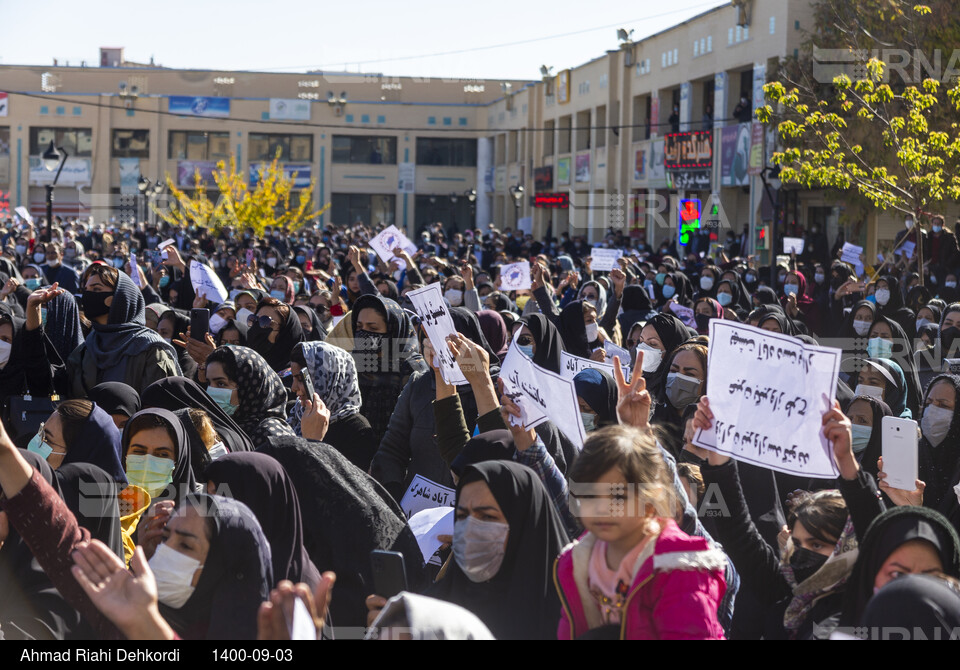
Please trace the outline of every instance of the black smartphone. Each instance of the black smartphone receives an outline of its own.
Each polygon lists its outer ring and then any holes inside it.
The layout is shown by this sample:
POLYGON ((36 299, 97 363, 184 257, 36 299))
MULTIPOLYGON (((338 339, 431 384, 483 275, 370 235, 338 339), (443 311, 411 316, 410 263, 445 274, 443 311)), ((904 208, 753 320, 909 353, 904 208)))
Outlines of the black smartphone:
POLYGON ((205 336, 209 331, 210 310, 206 308, 193 308, 191 311, 191 338, 201 342, 205 341, 205 336))
POLYGON ((302 367, 301 371, 303 379, 304 391, 304 396, 312 402, 315 391, 315 389, 311 374, 306 367, 302 367))
POLYGON ((374 550, 370 553, 374 584, 374 590, 376 594, 388 599, 407 589, 407 583, 404 557, 402 553, 380 550, 374 550))

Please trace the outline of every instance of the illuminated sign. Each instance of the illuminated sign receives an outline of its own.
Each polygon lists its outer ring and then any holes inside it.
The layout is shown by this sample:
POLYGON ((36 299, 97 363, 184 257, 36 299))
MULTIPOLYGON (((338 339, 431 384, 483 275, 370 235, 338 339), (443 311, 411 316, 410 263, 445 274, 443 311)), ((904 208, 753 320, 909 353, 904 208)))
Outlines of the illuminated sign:
POLYGON ((564 192, 557 193, 538 193, 534 195, 533 200, 534 207, 539 208, 560 208, 565 209, 569 207, 569 194, 564 192))
POLYGON ((679 201, 679 243, 682 247, 688 245, 692 240, 692 236, 698 233, 700 229, 701 213, 701 201, 698 199, 683 199, 679 201))
POLYGON ((664 163, 666 170, 685 170, 711 168, 713 147, 712 131, 695 131, 697 132, 674 133, 665 135, 664 163))

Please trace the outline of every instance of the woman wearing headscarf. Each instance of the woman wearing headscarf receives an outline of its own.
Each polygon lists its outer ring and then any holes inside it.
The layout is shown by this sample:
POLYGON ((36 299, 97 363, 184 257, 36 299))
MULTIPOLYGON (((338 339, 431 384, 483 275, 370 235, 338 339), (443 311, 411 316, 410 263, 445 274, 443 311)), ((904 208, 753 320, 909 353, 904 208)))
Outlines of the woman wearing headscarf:
POLYGON ((767 286, 759 286, 754 292, 752 297, 754 308, 764 305, 780 305, 775 291, 771 288, 767 286))
POLYGON ((172 345, 177 353, 177 359, 183 375, 189 378, 195 378, 197 369, 197 363, 189 354, 186 348, 176 343, 181 334, 187 332, 191 322, 189 313, 182 310, 170 309, 162 313, 158 321, 157 333, 166 341, 172 345))
POLYGON ((238 424, 249 437, 255 447, 273 438, 294 433, 286 421, 286 391, 280 378, 263 357, 255 351, 246 347, 222 346, 215 350, 207 359, 206 375, 209 386, 207 391, 227 414, 235 416, 238 424))
POLYGON ((872 596, 865 607, 857 629, 859 639, 875 639, 941 640, 954 637, 953 632, 960 629, 960 593, 953 582, 938 575, 908 574, 890 582, 872 596))
POLYGON ((909 338, 899 324, 894 320, 878 315, 869 332, 866 349, 868 354, 871 358, 879 358, 892 360, 898 364, 906 378, 907 388, 906 404, 914 415, 918 414, 922 389, 919 380, 914 354, 913 340, 909 338))
MULTIPOLYGON (((10 519, 10 527, 4 524, 5 536, 0 544, 0 592, 3 596, 0 600, 0 626, 5 640, 63 640, 80 625, 80 617, 55 586, 41 564, 35 559, 30 547, 17 530, 21 526, 15 517, 10 519)), ((19 457, 35 472, 36 477, 44 480, 54 497, 59 498, 59 486, 52 470, 38 455, 18 450, 19 457)), ((5 500, 2 504, 5 511, 8 506, 5 500)), ((30 528, 29 522, 23 527, 30 528)))
POLYGON ((916 336, 916 314, 904 304, 904 297, 898 280, 893 275, 885 275, 876 281, 876 289, 874 293, 874 297, 880 310, 881 315, 898 323, 903 330, 910 343, 916 336))
POLYGON ((882 454, 882 417, 893 415, 890 407, 883 401, 873 396, 867 395, 856 395, 843 411, 851 419, 852 439, 852 448, 861 468, 875 478, 878 473, 877 463, 882 454))
POLYGON ((151 503, 161 500, 182 500, 186 495, 197 492, 198 488, 192 466, 192 456, 189 440, 179 418, 168 410, 156 408, 146 408, 134 415, 126 425, 121 436, 121 446, 123 450, 123 464, 128 483, 141 488, 149 494, 151 503))
POLYGON ((230 453, 253 450, 254 446, 250 438, 232 417, 225 412, 217 401, 195 381, 182 377, 169 377, 152 384, 144 390, 141 399, 144 408, 160 408, 174 412, 184 409, 202 409, 211 421, 218 436, 223 442, 230 453))
POLYGON ((555 639, 561 604, 552 583, 551 571, 557 557, 569 538, 545 488, 532 470, 516 463, 504 461, 488 461, 467 467, 458 483, 456 516, 452 559, 444 576, 427 594, 464 607, 481 619, 498 639, 555 639))
POLYGON ((45 303, 46 318, 42 321, 44 332, 62 361, 67 361, 70 355, 83 341, 83 336, 76 298, 64 291, 55 295, 52 299, 45 303))
POLYGON ((694 316, 697 326, 697 333, 701 335, 709 335, 709 322, 714 319, 724 319, 724 308, 720 305, 718 301, 710 297, 702 297, 697 299, 694 309, 694 316))
POLYGON ((788 315, 791 319, 803 322, 809 332, 822 335, 822 318, 819 306, 807 292, 807 278, 800 272, 796 271, 788 273, 784 285, 784 295, 781 300, 781 304, 788 315))
POLYGON ((313 591, 320 581, 320 574, 307 553, 303 541, 303 524, 300 505, 293 483, 279 462, 268 455, 252 452, 225 455, 207 466, 204 477, 207 482, 208 491, 233 498, 243 503, 254 513, 269 542, 275 584, 282 580, 308 584, 313 591))
POLYGON ((315 310, 308 306, 297 305, 292 308, 296 312, 301 324, 301 329, 304 335, 304 341, 324 341, 326 333, 315 310))
POLYGON ((248 328, 246 323, 243 323, 238 319, 229 319, 217 333, 215 337, 215 342, 216 346, 220 346, 229 344, 241 346, 247 346, 247 340, 248 328))
POLYGON ((264 358, 273 370, 277 372, 284 371, 288 367, 292 348, 304 339, 299 318, 291 306, 272 298, 264 298, 258 303, 255 322, 248 329, 248 346, 264 358))
POLYGON ((283 303, 289 305, 293 304, 295 293, 293 280, 286 276, 281 274, 274 277, 271 285, 270 296, 283 303))
POLYGON ((626 334, 633 325, 638 322, 645 322, 651 319, 656 313, 646 289, 640 285, 629 285, 624 288, 621 303, 622 313, 617 318, 620 324, 622 333, 626 334))
POLYGON ((888 359, 871 359, 860 359, 861 364, 858 375, 850 381, 855 382, 854 389, 856 395, 876 395, 878 388, 881 400, 890 407, 893 417, 911 418, 915 416, 907 405, 908 389, 908 383, 900 366, 896 363, 888 359))
POLYGON ((522 326, 519 339, 517 343, 521 350, 531 358, 535 364, 560 375, 561 361, 561 352, 565 350, 559 331, 544 314, 530 314, 521 319, 522 326))
POLYGON ((354 335, 353 350, 363 405, 361 410, 378 436, 378 440, 382 439, 401 393, 414 372, 427 372, 428 366, 420 354, 418 339, 409 315, 393 301, 379 296, 365 295, 358 298, 351 312, 351 323, 354 335))
POLYGON ((88 395, 89 400, 95 403, 111 416, 118 430, 122 430, 128 419, 141 409, 141 400, 139 394, 129 386, 120 382, 105 382, 94 387, 88 395))
POLYGON ((579 403, 585 431, 588 432, 605 426, 618 424, 617 405, 619 398, 619 391, 615 380, 605 371, 592 368, 588 368, 579 372, 573 379, 579 403))
POLYGON ((932 380, 924 396, 922 416, 920 420, 921 437, 918 447, 918 479, 926 484, 922 492, 923 506, 937 509, 952 517, 957 504, 957 495, 951 486, 960 482, 960 422, 958 408, 960 401, 960 377, 948 374, 940 374, 932 380))
POLYGON ((314 389, 330 414, 328 427, 322 441, 338 450, 363 471, 369 471, 371 461, 379 445, 377 437, 366 418, 360 412, 362 402, 354 359, 348 352, 325 342, 304 342, 295 346, 291 358, 291 367, 293 374, 293 391, 299 396, 290 414, 288 421, 297 436, 302 436, 303 397, 305 390, 303 379, 303 368, 307 370, 313 383, 314 389))
POLYGON ((662 310, 670 301, 674 301, 683 306, 692 308, 693 304, 693 290, 687 275, 679 271, 667 273, 664 283, 660 288, 660 292, 662 296, 662 300, 659 304, 662 310))
POLYGON ((506 323, 503 318, 498 312, 487 309, 476 312, 481 328, 485 337, 501 363, 508 350, 511 341, 506 323))
POLYGON ((92 330, 84 342, 71 355, 67 363, 67 370, 71 383, 71 396, 84 397, 94 386, 105 381, 122 381, 139 392, 158 379, 180 374, 176 351, 156 333, 145 327, 143 296, 127 275, 101 263, 94 263, 84 274, 82 279, 84 316, 92 321, 92 330))
POLYGON ((796 335, 796 323, 785 314, 779 306, 769 305, 763 305, 754 312, 759 313, 759 317, 757 325, 759 328, 792 336, 796 335))
POLYGON ((960 576, 960 542, 956 531, 940 513, 924 507, 905 506, 888 510, 874 519, 860 541, 859 554, 844 595, 840 626, 845 627, 858 625, 865 609, 873 594, 904 572, 924 573, 935 572, 956 578, 960 576))
POLYGON ((669 370, 669 362, 670 354, 678 347, 690 338, 690 331, 674 314, 660 313, 651 318, 641 331, 637 351, 643 350, 644 354, 643 365, 643 372, 648 388, 654 396, 655 401, 659 401, 658 394, 662 394, 666 376, 669 370))
POLYGON ((336 450, 297 437, 280 437, 260 446, 257 450, 278 460, 291 479, 298 495, 304 520, 304 542, 311 559, 321 573, 332 569, 337 575, 337 596, 331 604, 331 614, 339 626, 366 626, 366 609, 364 601, 371 588, 373 578, 369 555, 374 548, 404 553, 410 591, 420 588, 423 559, 415 537, 407 524, 405 515, 389 493, 371 477, 352 464, 336 450))
MULTIPOLYGON (((436 375, 432 372, 412 376, 401 394, 382 440, 370 466, 370 473, 400 502, 414 478, 418 475, 444 486, 453 487, 453 481, 446 463, 442 458, 436 438, 436 427, 432 405, 437 393, 436 375)), ((455 329, 484 350, 490 362, 489 375, 495 382, 499 374, 499 365, 495 354, 483 335, 477 316, 467 308, 454 307, 449 310, 455 329)), ((476 424, 479 413, 472 386, 464 385, 457 387, 465 422, 471 427, 476 424)), ((426 337, 423 349, 430 352, 433 344, 428 348, 426 337)))
POLYGON ((92 538, 99 540, 109 547, 119 558, 124 559, 124 548, 122 538, 118 494, 120 488, 114 478, 93 463, 77 463, 61 465, 55 472, 56 477, 62 499, 76 518, 79 525, 89 531, 92 538))

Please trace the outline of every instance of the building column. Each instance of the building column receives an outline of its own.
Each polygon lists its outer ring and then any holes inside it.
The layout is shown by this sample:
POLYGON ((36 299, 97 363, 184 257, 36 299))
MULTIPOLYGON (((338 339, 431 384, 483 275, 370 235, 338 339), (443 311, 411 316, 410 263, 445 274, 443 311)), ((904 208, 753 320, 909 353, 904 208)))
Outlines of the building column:
POLYGON ((683 82, 680 87, 680 107, 679 111, 680 119, 680 132, 688 132, 692 130, 691 122, 692 108, 692 84, 689 82, 683 82))
POLYGON ((488 186, 486 176, 492 166, 493 156, 492 140, 488 137, 482 137, 477 139, 478 145, 477 154, 476 185, 477 197, 474 227, 485 233, 488 224, 492 221, 490 196, 492 192, 488 190, 488 186))

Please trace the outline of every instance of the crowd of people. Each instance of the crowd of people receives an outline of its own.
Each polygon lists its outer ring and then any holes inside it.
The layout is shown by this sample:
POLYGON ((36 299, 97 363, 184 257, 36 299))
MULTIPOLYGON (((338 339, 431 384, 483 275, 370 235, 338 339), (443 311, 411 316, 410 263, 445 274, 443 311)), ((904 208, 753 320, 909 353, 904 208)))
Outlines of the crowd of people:
POLYGON ((960 255, 955 234, 934 216, 927 231, 910 217, 893 253, 875 264, 828 255, 822 231, 808 231, 806 250, 761 266, 732 232, 716 246, 645 245, 612 229, 597 243, 567 232, 541 239, 507 228, 457 232, 430 225, 386 262, 369 248, 379 227, 334 225, 258 230, 70 220, 47 226, 9 219, 0 235, 0 382, 4 409, 0 441, 0 636, 9 639, 290 639, 295 611, 307 612, 309 637, 528 639, 815 639, 846 637, 954 638, 960 634, 960 425, 960 255), (710 322, 721 318, 843 351, 835 399, 820 419, 839 478, 802 479, 694 446, 694 433, 716 422, 707 391, 710 322), (586 440, 564 433, 556 413, 534 426, 499 374, 511 350, 558 375, 564 353, 587 360, 573 379, 586 440), (918 478, 912 490, 894 488, 883 469, 881 421, 892 415, 919 423, 918 478), (454 520, 435 555, 424 556, 405 501, 424 482, 451 493, 454 520), (444 341, 430 341, 408 293, 438 283, 456 332, 444 341), (371 551, 402 558, 404 591, 378 594, 383 580, 371 551), (498 269, 517 260, 531 262, 530 289, 505 290, 498 269), (467 383, 448 384, 436 352, 443 347, 456 362, 467 383), (610 271, 594 269, 594 246, 624 251, 610 271), (218 276, 229 295, 199 288, 197 264, 218 276), (206 332, 192 332, 196 311, 207 309, 206 332))

